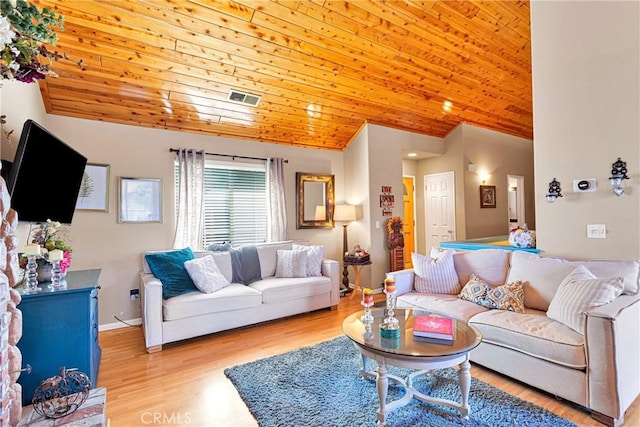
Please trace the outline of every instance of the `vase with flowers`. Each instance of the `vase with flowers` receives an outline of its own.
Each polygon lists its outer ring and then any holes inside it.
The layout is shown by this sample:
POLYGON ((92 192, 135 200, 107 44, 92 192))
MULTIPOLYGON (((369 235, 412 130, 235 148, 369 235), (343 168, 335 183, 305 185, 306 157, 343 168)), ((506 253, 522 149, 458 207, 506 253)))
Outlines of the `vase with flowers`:
MULTIPOLYGON (((70 267, 72 249, 66 242, 66 231, 59 222, 48 219, 46 222, 42 223, 31 231, 29 241, 30 243, 39 245, 43 254, 37 261, 38 282, 46 282, 51 281, 52 270, 52 266, 49 262, 49 252, 57 249, 63 252, 63 257, 59 264, 62 275, 66 274, 67 269, 70 267)), ((21 268, 25 269, 27 261, 27 257, 22 255, 19 260, 21 268)))
MULTIPOLYGON (((24 0, 0 0, 0 80, 15 80, 27 83, 50 76, 58 77, 49 67, 50 62, 62 59, 69 60, 67 56, 56 51, 50 51, 47 45, 54 46, 57 39, 56 30, 64 30, 63 23, 65 18, 48 8, 39 8, 35 5, 24 0), (41 58, 47 59, 43 64, 41 58)), ((77 65, 82 68, 82 61, 78 61, 77 65)))

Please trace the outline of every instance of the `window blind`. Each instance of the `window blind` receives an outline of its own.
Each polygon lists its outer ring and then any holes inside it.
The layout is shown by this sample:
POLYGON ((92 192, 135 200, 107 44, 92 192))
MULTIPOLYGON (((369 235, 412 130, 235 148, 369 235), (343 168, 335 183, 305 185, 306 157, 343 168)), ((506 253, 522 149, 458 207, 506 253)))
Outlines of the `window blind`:
POLYGON ((266 171, 264 165, 250 164, 240 164, 225 162, 206 162, 204 176, 203 225, 202 239, 204 248, 212 244, 219 244, 228 242, 235 246, 265 242, 267 235, 266 171))

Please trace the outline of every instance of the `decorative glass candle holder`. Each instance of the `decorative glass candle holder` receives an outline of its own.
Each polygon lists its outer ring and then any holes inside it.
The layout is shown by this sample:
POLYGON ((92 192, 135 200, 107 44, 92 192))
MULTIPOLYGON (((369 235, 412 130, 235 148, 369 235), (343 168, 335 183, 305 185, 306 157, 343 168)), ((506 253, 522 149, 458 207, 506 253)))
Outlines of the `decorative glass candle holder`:
POLYGON ((371 308, 374 304, 373 297, 373 291, 369 288, 365 288, 363 291, 363 299, 361 303, 364 307, 364 314, 361 318, 361 321, 366 325, 370 325, 374 320, 371 314, 371 308))
POLYGON ((55 289, 62 289, 66 285, 64 281, 60 264, 63 258, 63 251, 55 249, 49 252, 49 261, 52 265, 52 278, 51 276, 52 287, 55 289))
POLYGON ((39 291, 37 277, 37 261, 36 261, 39 256, 35 255, 27 255, 26 274, 26 283, 24 287, 24 294, 36 293, 39 291))
POLYGON ((396 301, 396 296, 395 281, 391 278, 387 278, 385 281, 385 287, 384 292, 386 295, 386 316, 383 320, 380 326, 380 332, 381 338, 390 339, 394 340, 399 338, 400 332, 399 323, 395 316, 394 312, 396 301))

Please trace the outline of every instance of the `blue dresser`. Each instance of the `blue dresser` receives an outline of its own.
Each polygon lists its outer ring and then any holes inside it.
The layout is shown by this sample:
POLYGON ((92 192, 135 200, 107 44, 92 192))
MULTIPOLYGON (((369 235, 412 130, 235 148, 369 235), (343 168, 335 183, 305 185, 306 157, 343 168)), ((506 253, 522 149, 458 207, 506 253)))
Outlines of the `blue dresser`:
POLYGON ((30 404, 35 390, 42 381, 50 377, 59 375, 61 367, 76 368, 90 377, 92 388, 96 387, 101 351, 98 340, 98 297, 100 269, 68 271, 66 275, 66 289, 53 290, 48 282, 40 284, 41 291, 34 294, 23 294, 22 285, 16 288, 22 295, 22 300, 18 307, 23 313, 23 335, 18 343, 18 347, 22 353, 22 367, 31 366, 32 370, 31 374, 22 371, 18 381, 22 386, 22 397, 23 405, 30 404))

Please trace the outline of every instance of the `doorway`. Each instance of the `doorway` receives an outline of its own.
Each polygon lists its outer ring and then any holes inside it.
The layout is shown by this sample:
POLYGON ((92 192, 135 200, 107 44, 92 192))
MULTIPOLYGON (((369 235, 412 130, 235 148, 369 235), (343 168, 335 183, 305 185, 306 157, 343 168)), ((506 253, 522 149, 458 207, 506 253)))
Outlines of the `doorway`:
POLYGON ((406 269, 412 268, 411 252, 415 252, 416 245, 415 224, 415 177, 411 176, 403 176, 403 214, 404 252, 404 264, 406 269))
POLYGON ((425 175, 424 179, 425 185, 425 213, 426 235, 426 253, 428 254, 431 247, 439 247, 440 242, 445 241, 452 241, 456 239, 455 218, 455 202, 454 171, 441 173, 425 175))
POLYGON ((522 226, 525 222, 525 196, 524 177, 516 175, 507 175, 508 183, 508 230, 509 230, 518 226, 522 226))

